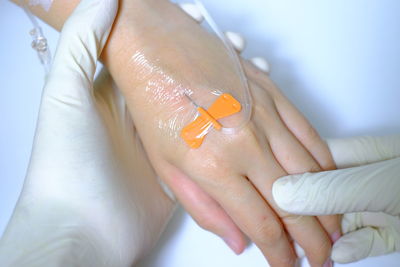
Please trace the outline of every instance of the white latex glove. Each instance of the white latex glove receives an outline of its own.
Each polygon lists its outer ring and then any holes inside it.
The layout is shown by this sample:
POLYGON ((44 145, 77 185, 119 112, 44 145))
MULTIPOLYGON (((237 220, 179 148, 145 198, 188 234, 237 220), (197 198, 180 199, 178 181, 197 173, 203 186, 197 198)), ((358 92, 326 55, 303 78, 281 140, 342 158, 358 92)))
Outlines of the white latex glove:
POLYGON ((332 259, 337 262, 344 263, 356 261, 367 257, 380 255, 400 251, 400 135, 387 137, 362 137, 338 140, 332 140, 328 142, 331 151, 337 166, 341 170, 287 176, 277 180, 273 187, 273 195, 277 204, 283 209, 293 214, 315 215, 344 214, 342 221, 342 230, 344 234, 333 246, 332 259))
POLYGON ((14 266, 129 266, 152 247, 158 239, 173 210, 174 203, 163 191, 152 168, 147 159, 140 142, 125 110, 124 103, 115 89, 109 76, 104 71, 93 90, 93 81, 97 59, 106 41, 116 14, 118 5, 118 0, 82 0, 65 24, 62 32, 52 68, 43 92, 32 154, 23 190, 8 226, 0 243, 0 267, 14 266))

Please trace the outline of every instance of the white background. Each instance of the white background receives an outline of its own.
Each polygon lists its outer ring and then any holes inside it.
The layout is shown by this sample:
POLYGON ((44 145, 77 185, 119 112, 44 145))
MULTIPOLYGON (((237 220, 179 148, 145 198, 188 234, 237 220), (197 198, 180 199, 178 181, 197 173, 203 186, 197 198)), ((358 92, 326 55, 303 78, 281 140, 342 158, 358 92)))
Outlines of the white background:
MULTIPOLYGON (((223 30, 240 31, 249 42, 244 56, 265 56, 272 65, 271 77, 293 102, 310 120, 324 137, 341 137, 357 135, 400 133, 400 0, 338 0, 334 1, 304 0, 291 1, 287 0, 225 0, 215 1, 207 0, 206 5, 223 30)), ((6 0, 0 0, 0 210, 0 234, 2 233, 11 214, 22 185, 28 162, 43 81, 43 71, 34 52, 30 48, 30 37, 28 33, 31 26, 24 12, 6 0)), ((256 246, 252 245, 240 256, 235 256, 220 239, 202 230, 180 209, 174 217, 160 243, 152 255, 141 263, 140 267, 256 266, 267 266, 256 246)), ((345 266, 400 266, 400 253, 370 259, 345 266)), ((46 26, 42 26, 53 50, 56 45, 58 33, 46 26)))

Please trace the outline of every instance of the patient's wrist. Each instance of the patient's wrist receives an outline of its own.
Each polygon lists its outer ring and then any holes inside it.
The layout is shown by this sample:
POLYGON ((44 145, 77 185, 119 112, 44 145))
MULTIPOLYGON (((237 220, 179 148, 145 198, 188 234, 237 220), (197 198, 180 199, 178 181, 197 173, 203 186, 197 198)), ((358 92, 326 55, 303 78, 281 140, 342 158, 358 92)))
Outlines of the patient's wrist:
POLYGON ((108 68, 114 79, 122 91, 126 88, 131 90, 134 85, 139 82, 138 78, 143 78, 137 76, 140 66, 137 66, 135 61, 132 59, 136 53, 141 51, 147 47, 150 42, 163 43, 163 40, 166 35, 171 35, 174 30, 176 25, 180 25, 188 23, 193 23, 176 5, 167 0, 139 0, 127 1, 125 0, 120 2, 119 12, 115 21, 108 41, 101 56, 102 60, 108 68))

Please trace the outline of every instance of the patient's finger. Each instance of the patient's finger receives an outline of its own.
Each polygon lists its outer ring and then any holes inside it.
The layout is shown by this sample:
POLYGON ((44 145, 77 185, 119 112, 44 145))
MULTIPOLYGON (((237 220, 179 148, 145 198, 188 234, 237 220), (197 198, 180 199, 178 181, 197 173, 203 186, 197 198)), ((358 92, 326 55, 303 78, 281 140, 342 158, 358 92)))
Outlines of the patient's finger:
MULTIPOLYGON (((286 127, 281 121, 280 117, 276 113, 275 119, 273 119, 277 122, 273 125, 268 125, 268 138, 272 152, 276 159, 282 167, 286 172, 291 174, 309 172, 317 171, 322 170, 318 164, 310 154, 298 140, 293 135, 286 127)), ((274 114, 270 114, 271 117, 274 114)))
MULTIPOLYGON (((318 135, 301 113, 297 111, 285 97, 275 87, 268 77, 263 73, 259 71, 247 61, 243 61, 250 83, 255 88, 254 92, 259 94, 266 93, 272 96, 274 99, 275 106, 278 111, 278 115, 274 116, 277 112, 274 110, 267 110, 270 117, 264 124, 269 125, 265 132, 271 132, 269 139, 273 138, 270 143, 273 145, 273 150, 284 169, 290 173, 300 173, 308 171, 318 171, 318 164, 324 169, 331 169, 335 167, 330 153, 325 143, 318 135), (302 139, 308 140, 308 147, 298 138, 301 136, 306 136, 302 139), (293 116, 289 119, 291 123, 289 128, 287 120, 288 114, 293 116), (284 122, 281 124, 271 123, 280 121, 284 122), (269 129, 271 125, 275 125, 275 129, 269 129), (297 135, 293 132, 295 129, 298 133, 297 135), (286 126, 287 129, 282 129, 286 126)), ((321 223, 331 237, 332 241, 337 240, 340 236, 340 216, 333 215, 331 216, 322 216, 318 217, 321 223)))
MULTIPOLYGON (((270 129, 272 133, 270 134, 269 138, 274 155, 285 171, 291 174, 309 172, 313 172, 322 171, 321 167, 317 163, 309 152, 304 146, 282 122, 275 127, 278 129, 270 129)), ((320 216, 318 218, 321 223, 333 242, 337 240, 340 236, 340 216, 336 215, 330 216, 320 216)), ((278 118, 277 121, 281 121, 278 118)), ((329 151, 326 152, 330 154, 329 151)))
POLYGON ((214 199, 213 199, 193 181, 183 173, 172 166, 168 168, 164 168, 165 179, 163 179, 168 185, 185 209, 201 227, 221 237, 236 254, 242 253, 246 246, 247 241, 244 235, 229 216, 214 199))
POLYGON ((322 139, 314 128, 302 114, 289 102, 285 96, 278 94, 275 100, 276 106, 278 111, 281 116, 282 120, 288 128, 294 135, 304 146, 312 155, 322 168, 324 170, 331 170, 336 168, 336 167, 328 147, 326 143, 322 139))
MULTIPOLYGON (((308 151, 312 154, 313 158, 318 162, 323 170, 328 170, 336 168, 329 150, 326 144, 307 120, 283 95, 278 96, 276 100, 276 105, 282 119, 288 128, 308 151)), ((319 216, 318 218, 330 236, 331 239, 334 243, 340 236, 340 215, 332 215, 330 216, 319 216)), ((305 166, 301 173, 306 172, 320 171, 320 170, 305 166)))
POLYGON ((246 60, 242 60, 242 63, 250 81, 255 83, 269 93, 274 99, 275 105, 278 113, 287 127, 309 152, 322 168, 324 170, 336 169, 333 159, 325 142, 320 137, 309 122, 277 88, 266 74, 259 70, 249 62, 246 60))
MULTIPOLYGON (((267 202, 262 198, 258 192, 246 177, 230 175, 219 180, 217 183, 224 187, 215 186, 215 183, 210 184, 204 180, 200 180, 202 184, 201 186, 207 190, 212 197, 218 201, 244 233, 255 243, 262 252, 271 266, 293 266, 296 259, 293 248, 279 219, 275 213, 269 206, 267 202)), ((216 176, 210 178, 218 179, 216 176)))
POLYGON ((286 173, 276 160, 269 146, 267 146, 264 153, 259 155, 253 155, 253 159, 257 159, 254 163, 255 168, 251 168, 248 176, 255 186, 268 201, 277 212, 290 236, 303 248, 311 264, 315 264, 317 266, 322 266, 329 257, 331 247, 331 243, 329 238, 325 231, 315 217, 291 215, 281 210, 275 204, 272 195, 272 185, 274 181, 280 177, 285 175, 286 173))

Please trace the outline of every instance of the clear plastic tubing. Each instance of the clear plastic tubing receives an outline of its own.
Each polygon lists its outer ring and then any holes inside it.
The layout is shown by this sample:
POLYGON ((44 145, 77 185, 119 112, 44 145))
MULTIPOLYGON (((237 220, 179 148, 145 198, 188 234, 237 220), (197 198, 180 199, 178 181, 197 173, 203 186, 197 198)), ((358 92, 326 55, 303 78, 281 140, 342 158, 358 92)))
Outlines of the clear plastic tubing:
POLYGON ((222 125, 221 129, 223 133, 229 134, 236 133, 240 129, 247 124, 250 119, 251 115, 252 107, 252 101, 249 88, 248 82, 241 63, 239 56, 223 32, 219 28, 208 12, 203 4, 200 0, 193 0, 196 5, 202 14, 206 22, 220 39, 223 43, 227 50, 235 66, 236 70, 239 75, 240 80, 242 84, 243 90, 243 99, 241 99, 242 110, 244 113, 244 119, 239 125, 232 128, 227 128, 222 125))

